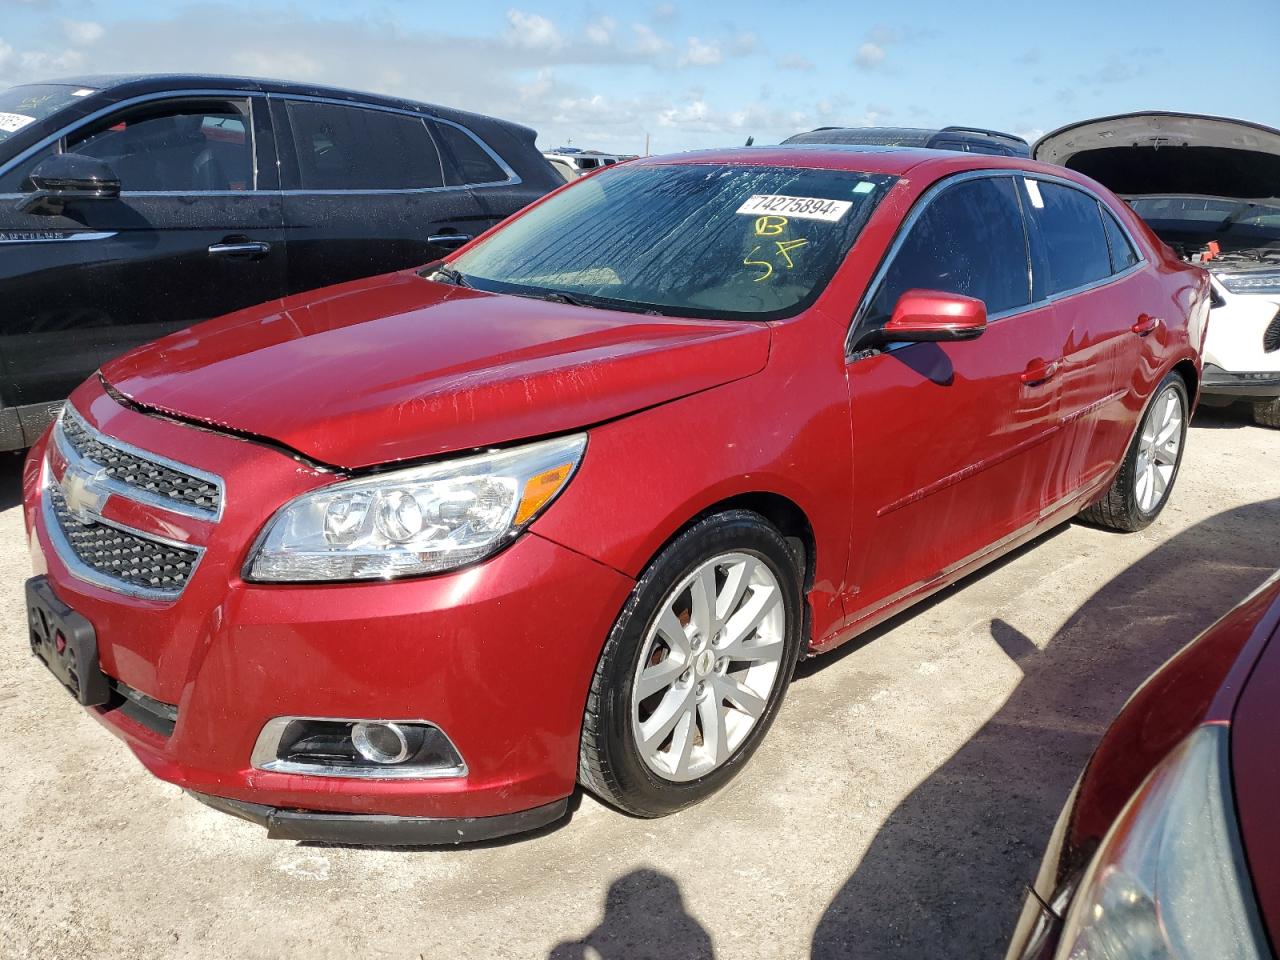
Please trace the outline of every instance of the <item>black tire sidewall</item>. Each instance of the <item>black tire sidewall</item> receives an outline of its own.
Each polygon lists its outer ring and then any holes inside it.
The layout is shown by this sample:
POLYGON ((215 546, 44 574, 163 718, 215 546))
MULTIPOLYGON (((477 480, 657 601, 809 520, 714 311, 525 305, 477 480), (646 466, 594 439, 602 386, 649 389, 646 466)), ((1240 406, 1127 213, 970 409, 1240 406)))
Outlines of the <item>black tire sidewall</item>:
POLYGON ((602 665, 605 684, 600 703, 599 743, 617 787, 627 796, 627 809, 643 815, 656 816, 670 813, 706 798, 732 780, 750 758, 769 729, 779 709, 800 652, 802 603, 797 566, 781 534, 759 515, 746 511, 731 511, 700 521, 666 547, 640 578, 630 601, 612 630, 602 665), (648 631, 670 591, 699 566, 716 555, 732 552, 748 554, 767 564, 780 585, 785 611, 785 644, 778 675, 765 710, 735 754, 720 767, 693 781, 675 782, 661 778, 648 767, 635 744, 631 728, 631 695, 637 666, 648 631))
POLYGON ((1183 378, 1175 372, 1170 372, 1161 380, 1144 411, 1125 459, 1123 477, 1126 512, 1136 521, 1135 529, 1146 527, 1158 517, 1169 501, 1180 472, 1181 463, 1185 452, 1187 435, 1189 427, 1189 395, 1183 378), (1142 439, 1143 429, 1149 417, 1153 415, 1157 401, 1169 387, 1175 388, 1181 403, 1182 421, 1179 448, 1172 475, 1164 495, 1150 512, 1144 511, 1138 503, 1135 480, 1136 466, 1142 439))

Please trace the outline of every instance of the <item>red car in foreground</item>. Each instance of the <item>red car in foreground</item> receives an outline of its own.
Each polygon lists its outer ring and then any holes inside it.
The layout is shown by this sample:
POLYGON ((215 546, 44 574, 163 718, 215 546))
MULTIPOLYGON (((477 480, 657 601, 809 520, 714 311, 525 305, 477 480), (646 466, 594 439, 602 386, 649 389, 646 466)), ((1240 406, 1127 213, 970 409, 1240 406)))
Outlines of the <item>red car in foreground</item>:
POLYGON ((1008 960, 1113 960, 1134 958, 1266 960, 1274 955, 1268 941, 1280 936, 1280 832, 1275 823, 1275 801, 1280 792, 1280 759, 1274 739, 1280 716, 1280 584, 1279 574, 1169 661, 1139 689, 1104 736, 1068 800, 1033 888, 1029 891, 1008 960))
POLYGON ((372 842, 447 842, 496 836, 559 819, 578 783, 627 812, 656 817, 706 797, 740 770, 772 723, 798 658, 830 649, 1080 511, 1116 529, 1137 530, 1160 513, 1175 479, 1198 382, 1207 275, 1175 258, 1114 196, 1082 176, 1028 161, 914 150, 803 146, 702 153, 630 162, 564 186, 438 265, 312 292, 212 321, 125 355, 78 389, 24 471, 26 516, 37 575, 28 588, 33 652, 156 774, 286 837, 372 842))

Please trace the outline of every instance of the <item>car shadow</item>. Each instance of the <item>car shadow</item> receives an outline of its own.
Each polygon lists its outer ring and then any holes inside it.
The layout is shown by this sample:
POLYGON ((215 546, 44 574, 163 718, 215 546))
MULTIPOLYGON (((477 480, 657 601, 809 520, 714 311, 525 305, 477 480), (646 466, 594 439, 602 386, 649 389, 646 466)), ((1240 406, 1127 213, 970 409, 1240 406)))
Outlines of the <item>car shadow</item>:
POLYGON ((1164 542, 1096 591, 1042 648, 1012 625, 994 618, 989 627, 993 639, 1022 670, 1023 678, 999 710, 953 755, 916 787, 886 820, 848 881, 834 894, 811 940, 813 960, 889 960, 930 957, 1001 958, 1017 917, 1025 884, 1034 877, 1045 843, 1067 794, 1103 731, 1135 688, 1156 668, 1280 567, 1280 539, 1257 536, 1257 529, 1275 529, 1280 518, 1280 500, 1268 500, 1220 512, 1164 542))
POLYGON ((9 509, 22 504, 22 473, 25 456, 25 451, 0 453, 0 511, 9 509))
POLYGON ((1212 429, 1237 429, 1254 426, 1252 407, 1247 403, 1238 402, 1220 407, 1198 406, 1193 421, 1194 427, 1212 429))
POLYGON ((711 960, 715 954, 711 936, 695 918, 688 914, 678 883, 671 877, 655 869, 641 868, 630 872, 612 882, 606 893, 602 921, 583 938, 558 944, 549 953, 548 960, 711 960))

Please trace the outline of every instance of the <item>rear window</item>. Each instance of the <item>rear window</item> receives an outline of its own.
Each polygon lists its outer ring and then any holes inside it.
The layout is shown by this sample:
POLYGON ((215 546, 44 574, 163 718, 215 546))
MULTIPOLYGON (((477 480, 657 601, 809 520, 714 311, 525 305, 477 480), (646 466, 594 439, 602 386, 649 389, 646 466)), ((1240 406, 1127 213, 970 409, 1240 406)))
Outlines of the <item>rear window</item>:
POLYGON ((1032 232, 1037 238, 1036 298, 1066 292, 1108 277, 1112 273, 1111 258, 1097 199, 1081 191, 1055 183, 1026 178, 1025 183, 1028 216, 1035 228, 1032 232))
POLYGON ((0 144, 34 122, 45 119, 64 107, 97 91, 93 89, 61 84, 31 84, 0 90, 0 144))
POLYGON ((447 179, 449 185, 500 183, 508 180, 509 176, 477 141, 465 131, 449 123, 437 122, 434 127, 445 151, 447 179))
POLYGON ((439 187, 443 184, 439 154, 422 118, 379 110, 308 101, 288 101, 287 106, 298 161, 299 185, 303 190, 401 190, 439 187))
POLYGON ((711 164, 619 164, 581 180, 542 203, 450 263, 471 285, 483 289, 534 296, 565 294, 588 304, 682 316, 766 320, 794 314, 812 302, 822 291, 894 177, 843 171, 711 164))

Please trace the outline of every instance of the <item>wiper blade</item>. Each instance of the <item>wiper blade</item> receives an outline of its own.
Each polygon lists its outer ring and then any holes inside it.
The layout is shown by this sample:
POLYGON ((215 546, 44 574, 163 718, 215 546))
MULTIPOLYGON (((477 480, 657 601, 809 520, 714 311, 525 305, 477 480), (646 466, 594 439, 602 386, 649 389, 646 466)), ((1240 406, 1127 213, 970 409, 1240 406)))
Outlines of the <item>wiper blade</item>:
POLYGON ((430 279, 448 283, 458 286, 470 288, 471 285, 464 274, 457 270, 448 266, 442 265, 433 268, 427 279, 430 279))

